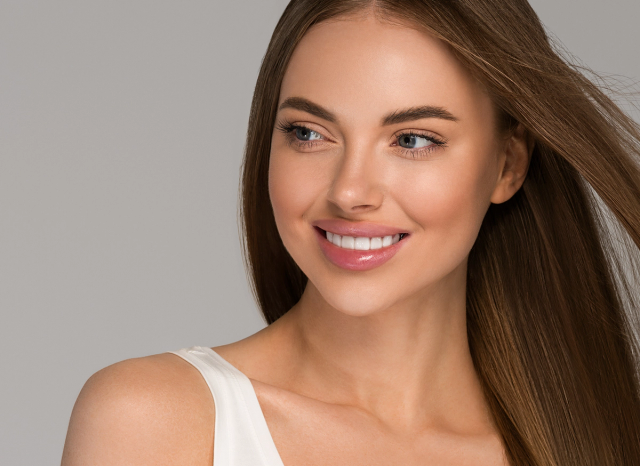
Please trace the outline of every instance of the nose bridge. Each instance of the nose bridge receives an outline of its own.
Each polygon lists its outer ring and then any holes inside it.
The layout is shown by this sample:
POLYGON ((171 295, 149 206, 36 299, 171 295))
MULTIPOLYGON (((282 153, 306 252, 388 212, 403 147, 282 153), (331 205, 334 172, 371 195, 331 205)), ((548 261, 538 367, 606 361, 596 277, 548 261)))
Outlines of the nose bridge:
POLYGON ((337 205, 344 211, 349 212, 365 210, 373 210, 381 205, 383 197, 381 170, 377 163, 374 145, 363 141, 354 142, 345 144, 340 161, 336 168, 332 185, 328 196, 330 201, 337 205))

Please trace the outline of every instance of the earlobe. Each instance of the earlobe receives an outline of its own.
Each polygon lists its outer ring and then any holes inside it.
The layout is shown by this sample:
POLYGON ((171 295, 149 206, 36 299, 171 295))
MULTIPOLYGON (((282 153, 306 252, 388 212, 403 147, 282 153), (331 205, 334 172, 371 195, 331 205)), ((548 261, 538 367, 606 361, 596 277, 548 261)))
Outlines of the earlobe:
POLYGON ((521 187, 526 177, 535 144, 535 141, 531 134, 524 128, 522 124, 519 124, 506 142, 504 148, 504 152, 502 156, 504 160, 502 170, 495 189, 491 198, 491 202, 497 204, 505 202, 513 196, 521 187))

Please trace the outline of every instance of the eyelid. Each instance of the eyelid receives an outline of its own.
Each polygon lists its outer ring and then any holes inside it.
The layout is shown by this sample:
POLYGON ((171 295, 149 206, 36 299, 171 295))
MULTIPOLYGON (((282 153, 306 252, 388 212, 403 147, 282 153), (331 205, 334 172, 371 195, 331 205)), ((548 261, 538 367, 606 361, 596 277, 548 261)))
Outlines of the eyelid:
POLYGON ((430 160, 432 152, 440 150, 447 147, 448 140, 435 133, 426 130, 404 129, 394 133, 392 141, 392 146, 401 152, 404 157, 416 160, 430 160), (431 142, 428 146, 417 148, 403 148, 398 142, 400 137, 408 135, 424 138, 431 142))
POLYGON ((316 129, 312 126, 305 124, 295 124, 292 126, 299 128, 304 128, 311 131, 316 133, 316 134, 320 135, 323 140, 330 140, 330 138, 326 136, 324 132, 316 129))
POLYGON ((435 132, 422 129, 418 129, 404 128, 406 129, 399 130, 393 133, 392 139, 396 141, 399 136, 409 134, 428 138, 429 139, 434 139, 444 144, 448 140, 435 132))
POLYGON ((295 131, 293 130, 289 133, 291 137, 295 138, 298 143, 305 144, 311 143, 316 144, 322 142, 335 142, 331 138, 326 136, 324 132, 314 128, 313 126, 305 123, 290 123, 292 129, 303 128, 314 132, 318 134, 321 138, 320 140, 314 140, 306 141, 298 140, 295 137, 295 131))
POLYGON ((328 129, 321 125, 310 121, 300 120, 283 117, 280 121, 276 126, 281 126, 286 125, 296 127, 303 127, 315 132, 321 135, 324 139, 328 141, 335 142, 336 140, 328 129))
MULTIPOLYGON (((397 147, 408 158, 419 159, 428 157, 424 154, 426 154, 438 149, 447 147, 447 139, 434 132, 422 129, 404 129, 394 132, 391 147, 397 147), (410 135, 424 138, 432 142, 429 146, 411 149, 402 147, 398 143, 398 138, 403 135, 410 135)), ((308 150, 324 142, 337 142, 330 137, 326 137, 326 133, 330 134, 323 126, 313 122, 290 120, 285 118, 277 122, 275 127, 285 134, 288 144, 296 147, 300 150, 304 148, 308 150), (319 140, 304 141, 296 138, 294 130, 298 128, 303 128, 317 133, 322 138, 319 140), (319 127, 323 129, 316 129, 319 127)))
POLYGON ((308 151, 320 144, 333 141, 325 135, 323 131, 315 129, 316 124, 302 123, 284 119, 277 122, 274 128, 284 134, 287 145, 301 151, 308 151), (320 136, 320 139, 306 141, 298 139, 296 135, 297 129, 299 129, 302 128, 314 132, 320 136))

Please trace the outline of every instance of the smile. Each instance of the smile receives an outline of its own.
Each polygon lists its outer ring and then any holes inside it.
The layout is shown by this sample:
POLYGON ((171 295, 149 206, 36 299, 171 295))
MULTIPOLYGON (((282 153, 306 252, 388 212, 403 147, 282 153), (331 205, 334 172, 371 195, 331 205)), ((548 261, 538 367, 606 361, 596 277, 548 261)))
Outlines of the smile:
POLYGON ((361 250, 363 251, 381 249, 397 243, 407 234, 398 234, 381 237, 364 237, 342 236, 325 230, 325 235, 328 241, 335 245, 344 249, 361 250))
POLYGON ((391 235, 369 237, 341 235, 327 231, 315 226, 314 230, 321 250, 328 261, 339 268, 354 271, 366 271, 379 267, 393 258, 400 249, 407 241, 410 235, 406 233, 398 233, 391 235))

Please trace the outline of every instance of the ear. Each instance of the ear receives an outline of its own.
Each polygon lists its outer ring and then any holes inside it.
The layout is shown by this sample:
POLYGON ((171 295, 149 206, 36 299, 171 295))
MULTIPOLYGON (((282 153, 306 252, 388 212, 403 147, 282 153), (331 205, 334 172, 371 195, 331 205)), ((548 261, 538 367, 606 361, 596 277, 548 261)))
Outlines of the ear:
POLYGON ((535 143, 534 139, 524 127, 519 123, 517 127, 506 141, 500 155, 500 173, 494 190, 490 199, 492 203, 499 204, 504 202, 511 198, 520 188, 524 182, 529 167, 531 156, 535 143))

